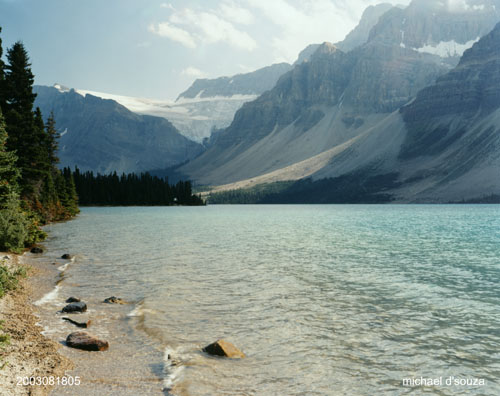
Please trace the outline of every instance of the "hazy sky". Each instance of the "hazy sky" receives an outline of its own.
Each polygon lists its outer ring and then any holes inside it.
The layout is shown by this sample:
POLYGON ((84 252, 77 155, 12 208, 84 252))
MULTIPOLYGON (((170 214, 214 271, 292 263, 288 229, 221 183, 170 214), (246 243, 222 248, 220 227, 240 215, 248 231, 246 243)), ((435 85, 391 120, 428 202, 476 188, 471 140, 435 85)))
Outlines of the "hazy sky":
MULTIPOLYGON (((165 99, 174 99, 198 77, 216 77, 247 72, 278 62, 293 62, 300 51, 309 44, 326 41, 339 42, 357 23, 364 9, 369 5, 380 3, 380 0, 130 0, 0 0, 0 22, 4 50, 18 40, 23 41, 30 55, 37 84, 51 85, 57 82, 70 87, 126 95, 165 99)), ((398 0, 397 4, 408 4, 410 0, 398 0)))

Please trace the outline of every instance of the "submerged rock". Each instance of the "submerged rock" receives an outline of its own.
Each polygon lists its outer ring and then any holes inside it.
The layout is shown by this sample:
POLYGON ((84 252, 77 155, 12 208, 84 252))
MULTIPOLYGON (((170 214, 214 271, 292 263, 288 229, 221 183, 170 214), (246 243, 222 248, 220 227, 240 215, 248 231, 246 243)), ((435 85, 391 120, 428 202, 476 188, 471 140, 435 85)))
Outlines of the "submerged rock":
POLYGON ((70 347, 84 350, 89 351, 106 351, 109 347, 109 343, 106 341, 98 339, 97 337, 85 332, 72 332, 66 339, 66 345, 70 347))
POLYGON ((87 305, 83 302, 79 301, 81 302, 74 302, 67 305, 62 309, 62 312, 70 313, 77 312, 85 312, 87 309, 87 305))
POLYGON ((104 303, 113 304, 126 304, 126 303, 123 299, 113 296, 108 298, 107 298, 103 301, 104 303))
POLYGON ((43 253, 43 249, 39 247, 34 247, 31 249, 31 253, 35 254, 39 254, 43 253))
POLYGON ((91 322, 91 320, 89 320, 85 322, 78 322, 74 320, 67 317, 63 317, 62 319, 67 321, 77 326, 78 327, 83 328, 87 328, 90 326, 91 322))
POLYGON ((73 259, 74 256, 69 254, 63 254, 61 257, 61 259, 69 260, 73 259))
POLYGON ((66 303, 68 303, 81 302, 81 299, 76 297, 69 297, 66 301, 66 303))
POLYGON ((245 357, 244 353, 237 348, 232 344, 226 341, 221 339, 203 348, 203 351, 211 355, 232 358, 243 358, 245 357))

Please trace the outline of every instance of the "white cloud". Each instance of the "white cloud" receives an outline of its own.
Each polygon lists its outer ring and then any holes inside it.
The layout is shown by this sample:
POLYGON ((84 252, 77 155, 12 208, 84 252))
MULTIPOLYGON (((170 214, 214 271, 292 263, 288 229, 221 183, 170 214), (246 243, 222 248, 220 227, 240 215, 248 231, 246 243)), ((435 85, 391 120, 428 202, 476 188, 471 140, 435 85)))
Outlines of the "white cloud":
POLYGON ((219 8, 219 13, 227 20, 234 23, 245 25, 252 25, 255 21, 254 15, 246 8, 240 6, 233 1, 228 1, 221 4, 219 8))
POLYGON ((190 66, 185 69, 181 71, 181 74, 187 76, 197 78, 202 78, 207 76, 208 75, 204 72, 194 67, 190 66))
MULTIPOLYGON (((226 19, 217 15, 215 11, 211 10, 205 11, 200 11, 189 8, 185 8, 181 10, 174 10, 167 21, 151 26, 150 31, 159 35, 181 43, 189 48, 195 48, 200 44, 205 44, 226 43, 235 48, 251 51, 257 48, 257 43, 249 34, 236 28, 233 24, 226 19)), ((227 19, 231 15, 240 23, 250 23, 252 16, 250 12, 236 6, 232 3, 226 2, 221 7, 221 12, 227 19)))
POLYGON ((189 48, 196 48, 196 44, 194 39, 190 33, 186 31, 167 22, 163 22, 156 25, 152 24, 149 28, 150 31, 162 37, 166 37, 172 40, 180 43, 189 48))

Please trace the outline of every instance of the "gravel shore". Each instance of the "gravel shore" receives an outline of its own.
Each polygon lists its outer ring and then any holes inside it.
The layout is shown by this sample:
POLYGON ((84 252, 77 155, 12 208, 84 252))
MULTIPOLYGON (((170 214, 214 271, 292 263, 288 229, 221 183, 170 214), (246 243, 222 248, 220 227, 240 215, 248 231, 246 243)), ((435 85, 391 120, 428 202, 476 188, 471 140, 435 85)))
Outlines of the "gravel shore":
MULTIPOLYGON (((1 334, 9 334, 10 342, 0 352, 0 395, 5 396, 14 396, 29 395, 44 396, 49 394, 52 387, 48 383, 52 382, 51 377, 56 381, 64 376, 66 371, 73 368, 72 362, 57 351, 63 346, 41 335, 43 330, 37 323, 37 318, 32 303, 54 285, 48 281, 51 277, 45 270, 28 265, 24 256, 8 255, 11 259, 6 261, 7 266, 23 266, 27 268, 28 277, 20 280, 19 287, 14 291, 9 293, 0 299, 0 321, 3 321, 1 334), (33 385, 33 381, 41 383, 33 385)), ((0 253, 0 258, 5 257, 6 253, 0 253)))

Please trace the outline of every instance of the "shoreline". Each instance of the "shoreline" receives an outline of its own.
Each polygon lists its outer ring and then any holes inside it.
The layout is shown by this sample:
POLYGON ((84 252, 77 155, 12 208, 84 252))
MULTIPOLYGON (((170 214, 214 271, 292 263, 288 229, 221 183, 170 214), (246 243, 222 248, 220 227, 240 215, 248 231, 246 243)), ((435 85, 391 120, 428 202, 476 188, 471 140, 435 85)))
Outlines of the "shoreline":
MULTIPOLYGON (((60 353, 62 345, 42 334, 43 329, 38 323, 39 319, 36 312, 35 302, 54 287, 56 269, 52 270, 35 265, 29 260, 28 253, 20 255, 0 253, 0 257, 8 256, 7 266, 20 266, 27 269, 27 277, 19 279, 19 285, 16 289, 8 293, 0 299, 0 320, 3 321, 2 333, 10 336, 10 342, 0 353, 1 358, 0 367, 0 388, 4 396, 48 396, 54 387, 49 385, 25 385, 17 384, 25 378, 50 378, 64 377, 67 371, 73 369, 74 365, 72 361, 60 353)), ((29 381, 25 379, 25 384, 29 381)))

